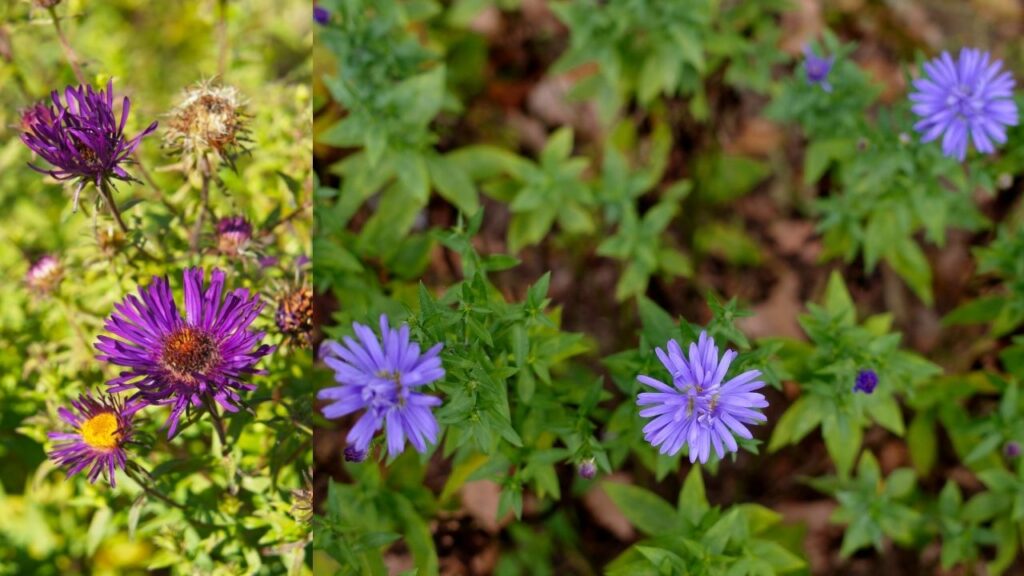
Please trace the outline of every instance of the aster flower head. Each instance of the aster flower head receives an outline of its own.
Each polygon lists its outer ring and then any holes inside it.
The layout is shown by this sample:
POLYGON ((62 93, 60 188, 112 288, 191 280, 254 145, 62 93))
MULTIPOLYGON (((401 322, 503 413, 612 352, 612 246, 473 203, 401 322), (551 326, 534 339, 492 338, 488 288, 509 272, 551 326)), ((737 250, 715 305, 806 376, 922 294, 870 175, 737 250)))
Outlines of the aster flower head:
POLYGON ((816 56, 808 43, 803 49, 805 58, 804 64, 807 82, 813 85, 819 85, 825 92, 832 92, 832 86, 828 81, 828 77, 834 64, 835 56, 822 57, 816 56))
POLYGON ((127 138, 124 133, 131 105, 129 97, 123 97, 119 116, 115 115, 114 106, 113 83, 111 79, 106 90, 94 90, 92 86, 66 87, 63 102, 59 92, 55 91, 51 94, 52 107, 40 103, 32 109, 27 122, 24 113, 22 117, 23 131, 20 138, 34 153, 53 166, 49 170, 29 164, 33 169, 59 180, 79 180, 79 185, 75 194, 75 207, 77 208, 79 194, 84 185, 91 182, 98 186, 113 179, 127 181, 135 180, 123 167, 132 162, 130 157, 144 137, 156 130, 157 122, 150 124, 144 131, 132 138, 127 138))
POLYGON ((915 89, 909 96, 913 111, 920 119, 913 128, 922 134, 922 142, 930 142, 942 136, 942 153, 963 162, 966 157, 969 141, 981 153, 989 154, 995 152, 995 145, 1004 143, 1007 139, 1006 128, 1018 124, 1018 110, 1013 98, 1014 79, 1009 71, 1003 71, 1001 60, 992 61, 990 54, 976 49, 963 48, 956 60, 947 52, 923 65, 925 76, 912 82, 915 89))
POLYGON ((707 463, 712 447, 719 458, 739 448, 733 434, 749 439, 753 437, 746 425, 763 422, 767 419, 758 409, 768 405, 763 395, 754 391, 763 387, 765 382, 758 380, 761 372, 753 369, 725 381, 726 374, 737 353, 727 349, 720 359, 718 349, 712 338, 702 331, 697 342, 690 345, 688 358, 676 340, 669 340, 666 350, 656 348, 658 358, 672 376, 671 386, 644 374, 637 377, 639 382, 657 391, 639 393, 637 401, 640 417, 653 419, 643 428, 645 439, 663 454, 675 455, 684 445, 688 445, 690 462, 707 463))
POLYGON ((116 397, 105 395, 94 397, 88 392, 71 401, 71 409, 62 407, 57 411, 62 420, 72 428, 74 432, 49 432, 48 437, 57 442, 47 456, 59 465, 67 468, 68 477, 87 469, 88 480, 92 483, 103 473, 112 487, 116 486, 115 471, 127 467, 127 456, 125 447, 133 438, 132 420, 136 407, 131 405, 127 406, 116 397))
POLYGON ((197 170, 210 174, 219 161, 224 161, 233 166, 234 158, 240 153, 245 151, 248 140, 248 115, 245 110, 245 102, 236 88, 207 81, 198 84, 186 90, 180 104, 171 112, 164 140, 165 145, 173 152, 182 156, 184 172, 191 173, 197 170))
POLYGON ((871 395, 878 384, 878 378, 877 373, 873 370, 868 369, 858 372, 853 389, 854 392, 859 392, 871 395))
POLYGON ((1004 455, 1009 458, 1018 458, 1021 454, 1021 446, 1018 442, 1014 441, 1010 441, 1005 444, 1004 449, 1004 455))
POLYGON ((376 431, 385 428, 389 456, 394 457, 404 450, 406 437, 418 452, 426 452, 427 445, 437 442, 438 426, 431 408, 441 404, 441 399, 416 391, 421 387, 441 379, 445 374, 439 354, 443 345, 438 343, 422 354, 418 344, 410 341, 409 326, 404 324, 398 330, 390 328, 387 316, 381 315, 380 320, 380 338, 368 326, 357 323, 352 324, 356 338, 344 337, 343 343, 328 341, 324 343, 323 361, 335 372, 335 380, 340 386, 326 388, 317 393, 319 398, 330 402, 321 410, 326 418, 338 418, 360 410, 365 410, 347 436, 348 447, 345 452, 347 459, 352 449, 352 455, 365 454, 376 431))
POLYGON ((99 336, 96 346, 100 353, 96 358, 127 368, 108 382, 110 392, 135 391, 133 398, 150 405, 166 405, 171 407, 168 437, 174 437, 182 412, 187 408, 215 402, 231 413, 241 404, 240 392, 256 388, 245 379, 254 374, 264 374, 256 366, 260 359, 273 351, 272 347, 260 344, 266 333, 249 328, 264 306, 260 297, 242 288, 225 293, 225 273, 217 268, 212 271, 209 286, 204 286, 204 271, 200 267, 184 271, 184 293, 185 315, 180 313, 166 277, 155 277, 148 286, 139 288, 138 296, 130 295, 116 305, 104 328, 116 337, 99 336))
POLYGON ((32 264, 26 274, 25 279, 26 283, 31 290, 39 294, 47 294, 53 292, 59 285, 63 277, 64 270, 58 258, 52 255, 44 255, 32 264))
POLYGON ((252 237, 253 229, 251 224, 244 216, 236 215, 237 216, 224 217, 219 220, 216 225, 216 230, 218 246, 218 250, 222 253, 228 255, 237 255, 240 251, 244 249, 252 237))
POLYGON ((314 4, 313 11, 313 18, 317 23, 321 25, 325 25, 329 23, 331 15, 329 10, 323 7, 318 4, 314 4))

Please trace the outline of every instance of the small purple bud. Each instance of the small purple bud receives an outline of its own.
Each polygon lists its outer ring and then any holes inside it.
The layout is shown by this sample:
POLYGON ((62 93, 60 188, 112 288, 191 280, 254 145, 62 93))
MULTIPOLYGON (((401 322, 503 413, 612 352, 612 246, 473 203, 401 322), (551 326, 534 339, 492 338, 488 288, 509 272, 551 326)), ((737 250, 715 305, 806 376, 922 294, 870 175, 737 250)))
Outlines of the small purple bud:
POLYGON ((237 255, 247 244, 252 237, 253 230, 251 225, 245 217, 238 215, 221 218, 216 225, 218 245, 218 250, 225 255, 237 255))
POLYGON ((869 370, 863 370, 858 373, 855 380, 854 392, 861 392, 867 394, 872 394, 878 383, 878 377, 874 370, 867 369, 869 370))
POLYGON ((595 463, 593 459, 587 459, 579 464, 578 471, 579 476, 585 479, 591 479, 595 477, 597 471, 595 463))
POLYGON ((316 22, 321 25, 325 25, 329 23, 331 15, 329 10, 323 7, 318 4, 314 4, 313 11, 313 17, 316 22))
POLYGON ((1020 456, 1021 452, 1021 447, 1019 443, 1015 441, 1009 441, 1004 447, 1004 455, 1009 458, 1016 458, 1020 456))
POLYGON ((276 266, 279 262, 278 258, 274 256, 269 255, 258 258, 258 262, 260 267, 264 269, 269 268, 276 266))
POLYGON ((828 92, 832 92, 832 87, 828 81, 828 77, 834 63, 834 56, 820 57, 814 54, 809 45, 805 45, 804 48, 806 78, 808 83, 821 86, 824 91, 828 92))
POLYGON ((344 461, 357 463, 364 461, 367 455, 367 451, 363 450, 360 450, 353 446, 347 446, 344 451, 344 461))

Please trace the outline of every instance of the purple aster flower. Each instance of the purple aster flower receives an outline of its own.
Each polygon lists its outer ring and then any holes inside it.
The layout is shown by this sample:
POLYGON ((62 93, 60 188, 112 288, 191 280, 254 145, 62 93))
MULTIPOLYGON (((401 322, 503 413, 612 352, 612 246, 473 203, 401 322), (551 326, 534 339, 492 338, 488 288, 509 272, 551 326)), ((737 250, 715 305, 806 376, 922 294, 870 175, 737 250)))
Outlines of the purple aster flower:
POLYGON ((430 408, 441 404, 440 398, 417 392, 417 388, 443 378, 445 374, 439 354, 443 344, 437 344, 421 355, 418 343, 410 342, 408 325, 403 324, 399 330, 391 329, 386 315, 380 317, 380 340, 369 327, 358 323, 352 324, 357 339, 345 336, 343 344, 329 340, 324 343, 324 362, 335 371, 335 381, 342 385, 323 389, 318 394, 318 398, 331 401, 321 410, 326 418, 338 418, 360 410, 365 410, 347 436, 349 447, 357 453, 366 451, 376 431, 385 426, 389 456, 394 457, 403 451, 407 437, 416 450, 422 453, 437 440, 438 426, 430 408))
POLYGON ((103 472, 112 487, 116 486, 115 469, 124 469, 127 464, 125 446, 133 437, 132 418, 137 407, 133 405, 126 406, 116 397, 105 395, 95 398, 89 392, 71 401, 72 409, 61 407, 58 412, 62 420, 72 427, 74 432, 49 432, 48 437, 58 442, 47 455, 59 465, 68 467, 67 478, 90 467, 87 478, 92 484, 103 472))
POLYGON ((41 103, 30 109, 32 115, 27 124, 24 114, 22 120, 24 130, 20 138, 30 149, 53 166, 49 169, 39 168, 30 162, 29 167, 60 180, 79 179, 79 185, 75 193, 75 207, 77 210, 79 194, 86 183, 93 182, 97 187, 112 179, 131 181, 132 177, 122 166, 131 162, 130 156, 138 146, 142 138, 157 129, 157 121, 153 123, 141 133, 130 139, 125 137, 124 130, 131 106, 129 98, 123 98, 119 120, 114 114, 113 84, 111 79, 106 90, 95 91, 91 86, 66 87, 63 103, 57 90, 51 93, 52 108, 41 103))
POLYGON ((913 84, 916 90, 909 95, 913 112, 922 119, 913 126, 922 136, 922 142, 929 142, 942 136, 942 154, 960 161, 965 160, 969 139, 979 152, 988 154, 995 151, 995 145, 1006 142, 1006 127, 1018 124, 1018 112, 1013 97, 1014 80, 1009 71, 1001 71, 1002 62, 998 60, 992 62, 989 53, 964 47, 955 63, 948 51, 923 65, 926 77, 915 80, 913 84))
POLYGON ((872 394, 878 383, 878 377, 875 371, 869 369, 860 371, 855 378, 855 384, 853 388, 853 392, 861 392, 867 394, 872 394))
POLYGON ((247 376, 266 373, 254 367, 273 347, 259 344, 266 334, 249 328, 264 306, 260 297, 242 288, 224 294, 225 273, 217 268, 212 271, 209 286, 204 288, 204 271, 200 267, 184 271, 184 293, 185 315, 180 315, 166 277, 154 277, 150 285, 138 289, 138 297, 130 295, 117 305, 104 327, 119 339, 100 335, 95 347, 102 353, 96 358, 128 368, 107 383, 111 392, 135 390, 135 397, 146 404, 171 406, 168 437, 174 437, 182 411, 212 400, 230 412, 237 411, 241 392, 256 388, 244 380, 247 376))
POLYGON ((1009 441, 1004 447, 1004 455, 1009 458, 1016 458, 1020 456, 1021 452, 1021 447, 1019 443, 1015 441, 1009 441))
POLYGON ((244 216, 236 215, 238 216, 224 217, 218 221, 216 226, 218 246, 218 250, 222 253, 230 255, 237 255, 247 244, 252 237, 253 227, 244 216))
POLYGON ((739 448, 733 434, 750 439, 752 435, 745 425, 763 422, 767 418, 754 408, 765 408, 768 404, 763 395, 754 391, 764 386, 764 382, 757 379, 761 373, 756 370, 748 371, 724 382, 728 368, 738 353, 727 349, 720 360, 714 340, 702 331, 697 342, 690 345, 688 360, 676 339, 670 340, 666 350, 656 349, 657 356, 672 376, 672 386, 645 375, 638 376, 638 381, 657 390, 638 394, 637 404, 642 408, 638 414, 644 418, 653 418, 643 429, 645 439, 663 454, 674 455, 687 443, 690 461, 707 462, 712 446, 719 458, 739 448))
POLYGON ((804 52, 805 59, 804 64, 807 82, 813 85, 819 85, 825 92, 832 92, 832 85, 828 82, 828 78, 834 63, 834 56, 822 57, 816 56, 809 45, 804 45, 804 52))
POLYGON ((323 7, 318 4, 314 4, 313 11, 313 18, 318 24, 325 25, 329 23, 331 14, 330 14, 329 10, 323 7))

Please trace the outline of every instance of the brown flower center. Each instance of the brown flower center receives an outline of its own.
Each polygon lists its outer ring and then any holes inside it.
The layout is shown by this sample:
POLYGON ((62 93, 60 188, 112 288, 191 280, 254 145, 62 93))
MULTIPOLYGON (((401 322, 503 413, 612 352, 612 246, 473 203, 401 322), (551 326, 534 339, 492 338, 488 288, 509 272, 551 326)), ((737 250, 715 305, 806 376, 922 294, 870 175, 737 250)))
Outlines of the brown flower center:
POLYGON ((183 380, 194 381, 193 374, 206 372, 219 362, 220 356, 218 345, 213 336, 206 331, 189 326, 185 326, 168 336, 163 343, 161 362, 173 375, 183 380))

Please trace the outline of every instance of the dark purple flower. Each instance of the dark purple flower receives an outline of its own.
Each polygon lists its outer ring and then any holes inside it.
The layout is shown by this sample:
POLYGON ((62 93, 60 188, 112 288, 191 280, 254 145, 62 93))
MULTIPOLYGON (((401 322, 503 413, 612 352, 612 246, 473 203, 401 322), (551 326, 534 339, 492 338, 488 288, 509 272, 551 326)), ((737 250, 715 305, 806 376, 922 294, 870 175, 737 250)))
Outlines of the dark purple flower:
POLYGON ((252 226, 244 216, 236 215, 237 216, 223 217, 216 224, 218 246, 218 250, 224 254, 235 255, 239 253, 251 239, 253 230, 252 226))
POLYGON ((816 56, 809 45, 804 45, 804 52, 805 59, 804 64, 807 82, 813 85, 819 85, 825 92, 832 92, 832 86, 827 80, 834 63, 834 56, 822 57, 816 56))
POLYGON ((1004 455, 1009 458, 1016 458, 1020 456, 1021 452, 1021 447, 1019 443, 1015 441, 1011 441, 1006 443, 1004 447, 1004 455))
POLYGON ((52 125, 56 117, 51 107, 43 103, 38 103, 22 111, 21 118, 21 131, 28 133, 35 133, 35 127, 38 125, 45 127, 52 125))
POLYGON ((86 183, 92 182, 98 186, 103 182, 113 179, 129 181, 134 179, 122 166, 131 162, 130 156, 138 146, 142 138, 157 129, 157 121, 153 123, 141 133, 131 139, 125 138, 124 131, 131 105, 128 97, 123 98, 119 120, 114 114, 113 84, 111 79, 106 90, 95 91, 91 86, 67 87, 64 92, 64 103, 56 90, 51 93, 52 108, 40 103, 35 107, 34 118, 28 126, 32 129, 23 131, 21 138, 30 149, 52 165, 51 169, 40 168, 30 163, 31 168, 60 180, 79 179, 79 185, 75 193, 75 207, 77 208, 79 193, 86 183))
POLYGON ((314 4, 313 9, 313 18, 318 24, 325 25, 329 23, 331 14, 330 14, 329 10, 323 7, 318 4, 314 4))
POLYGON ((380 316, 380 340, 368 326, 357 323, 352 324, 357 339, 345 336, 343 344, 332 341, 324 342, 323 360, 335 373, 335 381, 342 385, 323 389, 318 394, 318 398, 332 401, 321 410, 326 418, 338 418, 360 410, 365 410, 347 436, 348 445, 356 451, 365 453, 376 431, 386 426, 388 453, 392 458, 402 452, 407 437, 416 450, 422 453, 437 440, 438 426, 431 408, 442 403, 440 398, 417 392, 417 388, 443 378, 445 374, 439 354, 443 345, 438 343, 422 355, 418 344, 410 342, 408 324, 396 330, 390 328, 387 317, 380 316))
POLYGON ((597 469, 593 459, 587 459, 580 463, 578 467, 578 472, 579 476, 585 479, 593 479, 596 475, 597 469))
POLYGON ((88 479, 92 484, 103 472, 112 487, 116 486, 115 469, 125 469, 127 462, 125 446, 133 438, 132 420, 136 407, 126 406, 116 397, 105 395, 95 398, 89 392, 71 401, 72 409, 61 408, 57 411, 62 419, 73 428, 75 432, 49 432, 48 437, 58 442, 47 455, 59 465, 68 467, 67 477, 91 467, 88 472, 88 479))
POLYGON ((360 450, 349 444, 344 451, 344 460, 348 462, 352 462, 356 463, 364 461, 367 455, 367 450, 360 450))
POLYGON ((25 279, 26 283, 31 290, 38 293, 43 294, 51 292, 59 285, 63 277, 63 267, 60 262, 55 256, 49 255, 44 255, 32 264, 26 274, 25 279))
POLYGON ((173 406, 167 422, 169 428, 168 437, 174 437, 182 413, 188 406, 198 406, 209 399, 231 412, 237 411, 241 392, 256 388, 243 380, 249 375, 266 373, 254 367, 273 347, 259 344, 266 334, 249 328, 264 306, 260 297, 242 288, 224 294, 225 273, 218 269, 212 271, 209 286, 204 289, 204 271, 200 267, 184 271, 184 294, 185 316, 180 314, 166 277, 154 277, 150 285, 138 289, 138 297, 130 295, 117 305, 104 327, 119 339, 100 335, 95 347, 102 353, 96 358, 129 368, 107 383, 111 392, 134 390, 136 398, 147 404, 173 406))
POLYGON ((855 384, 853 388, 853 392, 861 392, 867 394, 872 394, 878 383, 878 377, 875 371, 869 369, 860 371, 855 378, 855 384))
POLYGON ((929 142, 942 136, 942 153, 963 162, 970 140, 979 152, 988 154, 995 151, 995 145, 1006 142, 1006 127, 1018 124, 1018 110, 1013 98, 1014 79, 1009 71, 1001 71, 1002 62, 998 60, 992 62, 989 54, 976 49, 963 48, 956 63, 948 52, 924 64, 925 77, 913 81, 915 91, 909 95, 913 112, 922 119, 915 124, 914 129, 922 134, 922 142, 929 142))
POLYGON ((719 459, 738 448, 734 433, 746 439, 753 436, 744 424, 756 424, 766 420, 765 416, 754 408, 765 408, 768 404, 763 395, 754 391, 764 386, 764 382, 757 380, 761 373, 756 370, 747 371, 723 383, 729 367, 737 353, 727 349, 720 360, 717 346, 705 332, 701 332, 697 343, 690 344, 688 361, 677 340, 668 341, 667 351, 657 348, 657 356, 672 376, 673 387, 645 375, 638 376, 638 381, 658 391, 639 393, 637 403, 642 408, 638 414, 644 418, 654 418, 643 429, 645 439, 663 454, 675 455, 686 443, 689 447, 689 460, 707 463, 712 445, 719 459))

